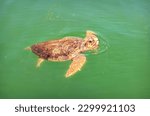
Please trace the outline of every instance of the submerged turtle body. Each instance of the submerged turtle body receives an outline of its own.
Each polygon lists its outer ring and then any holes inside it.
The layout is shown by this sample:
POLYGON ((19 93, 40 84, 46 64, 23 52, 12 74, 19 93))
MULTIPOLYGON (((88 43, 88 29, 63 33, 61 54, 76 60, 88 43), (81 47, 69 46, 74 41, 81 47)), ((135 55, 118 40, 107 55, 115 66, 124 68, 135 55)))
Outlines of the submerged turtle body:
POLYGON ((92 50, 96 50, 99 46, 99 42, 96 33, 95 33, 91 31, 87 31, 86 33, 86 37, 84 39, 77 37, 66 37, 61 39, 55 40, 51 40, 35 44, 30 47, 26 48, 29 49, 39 57, 37 64, 37 67, 39 67, 41 63, 45 60, 52 61, 61 61, 72 60, 72 62, 66 74, 66 77, 68 77, 74 74, 81 69, 83 65, 84 65, 86 61, 86 57, 82 53, 86 51, 92 50))

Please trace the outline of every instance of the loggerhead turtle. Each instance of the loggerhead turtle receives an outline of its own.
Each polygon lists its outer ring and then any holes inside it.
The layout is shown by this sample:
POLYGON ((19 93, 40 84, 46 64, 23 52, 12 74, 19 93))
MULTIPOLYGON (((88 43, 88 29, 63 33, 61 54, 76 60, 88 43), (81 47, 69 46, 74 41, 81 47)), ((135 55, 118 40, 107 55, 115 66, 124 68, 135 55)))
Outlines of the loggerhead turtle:
POLYGON ((40 67, 40 65, 44 60, 53 61, 59 62, 68 60, 72 60, 72 62, 70 66, 69 67, 68 71, 67 71, 65 76, 68 77, 74 74, 81 69, 84 64, 85 64, 86 60, 86 58, 84 54, 82 54, 83 52, 91 50, 96 50, 99 46, 99 41, 97 36, 95 32, 91 31, 86 31, 86 35, 84 39, 83 39, 79 37, 65 37, 61 39, 55 40, 51 40, 35 44, 25 49, 30 50, 38 56, 38 61, 36 66, 39 67, 40 67))

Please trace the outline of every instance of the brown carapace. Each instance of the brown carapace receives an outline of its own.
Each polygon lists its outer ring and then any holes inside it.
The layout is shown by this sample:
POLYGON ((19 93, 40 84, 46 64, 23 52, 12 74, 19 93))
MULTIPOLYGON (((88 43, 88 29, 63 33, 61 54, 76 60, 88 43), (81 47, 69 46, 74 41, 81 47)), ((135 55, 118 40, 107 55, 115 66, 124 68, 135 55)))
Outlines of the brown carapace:
POLYGON ((99 47, 99 41, 97 36, 95 32, 91 31, 86 31, 86 35, 84 39, 83 39, 79 37, 65 37, 61 39, 55 40, 51 40, 35 44, 30 47, 25 48, 28 50, 30 50, 38 56, 38 61, 36 66, 39 67, 40 67, 40 65, 44 60, 53 61, 59 62, 68 60, 72 60, 72 62, 70 66, 69 67, 68 71, 67 71, 65 76, 68 77, 74 74, 81 69, 84 64, 85 64, 86 60, 86 58, 84 54, 81 53, 88 51, 95 50, 99 47))

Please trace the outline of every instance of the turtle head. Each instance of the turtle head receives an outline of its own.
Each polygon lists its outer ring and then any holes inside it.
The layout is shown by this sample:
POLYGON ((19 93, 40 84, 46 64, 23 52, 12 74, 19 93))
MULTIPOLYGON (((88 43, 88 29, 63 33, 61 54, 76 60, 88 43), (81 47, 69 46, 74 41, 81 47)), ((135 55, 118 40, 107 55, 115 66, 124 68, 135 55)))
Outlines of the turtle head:
POLYGON ((99 41, 96 33, 91 31, 86 31, 86 36, 84 40, 84 46, 85 50, 96 50, 99 46, 99 41))

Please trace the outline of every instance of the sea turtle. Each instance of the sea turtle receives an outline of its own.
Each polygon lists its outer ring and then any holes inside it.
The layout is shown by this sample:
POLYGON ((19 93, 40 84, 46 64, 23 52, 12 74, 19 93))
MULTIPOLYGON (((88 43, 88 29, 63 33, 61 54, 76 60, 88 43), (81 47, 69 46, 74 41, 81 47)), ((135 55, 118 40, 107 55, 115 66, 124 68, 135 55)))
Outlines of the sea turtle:
POLYGON ((26 49, 30 50, 38 56, 38 61, 36 66, 39 67, 40 67, 40 65, 44 60, 53 61, 62 62, 60 61, 72 60, 72 62, 70 66, 69 67, 68 71, 67 71, 65 76, 68 77, 74 74, 81 69, 84 64, 85 64, 86 60, 86 58, 84 54, 82 54, 83 52, 91 50, 96 50, 99 46, 99 41, 97 36, 95 32, 91 31, 86 31, 86 35, 84 39, 83 39, 79 37, 65 37, 61 39, 55 40, 51 40, 35 44, 31 46, 26 48, 26 49))

